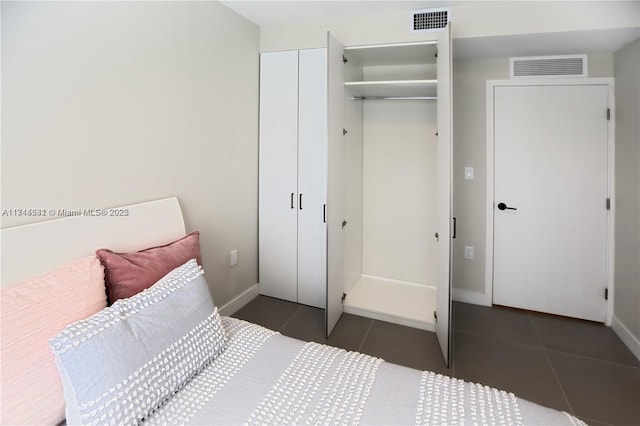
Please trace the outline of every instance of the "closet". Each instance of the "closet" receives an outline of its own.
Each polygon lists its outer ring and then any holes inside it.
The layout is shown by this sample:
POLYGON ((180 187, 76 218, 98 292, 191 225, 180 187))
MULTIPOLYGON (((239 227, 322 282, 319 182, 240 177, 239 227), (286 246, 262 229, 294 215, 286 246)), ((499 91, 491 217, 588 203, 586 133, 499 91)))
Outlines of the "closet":
POLYGON ((344 311, 435 331, 448 365, 450 357, 450 240, 453 227, 451 216, 451 78, 450 34, 448 25, 444 30, 430 35, 431 39, 419 42, 346 47, 328 32, 326 49, 316 49, 318 69, 313 72, 311 63, 305 64, 307 51, 265 53, 261 54, 259 282, 262 294, 325 308, 326 331, 328 337, 344 311), (318 190, 315 205, 308 204, 312 190, 307 188, 306 179, 317 179, 312 186, 318 190), (312 303, 301 296, 310 288, 313 294, 325 298, 321 303, 312 303), (314 157, 307 162, 305 149, 314 150, 314 157), (308 139, 312 139, 313 148, 305 148, 308 139), (312 232, 316 237, 306 240, 312 232))
POLYGON ((326 131, 327 127, 326 116, 326 48, 266 53, 261 55, 260 97, 259 232, 259 269, 261 294, 322 308, 326 302, 326 131))
POLYGON ((438 40, 420 42, 367 46, 344 47, 344 125, 346 129, 344 163, 345 218, 344 241, 344 312, 437 332, 446 360, 449 336, 450 284, 451 189, 450 62, 448 36, 444 33, 438 40))
POLYGON ((348 222, 345 232, 345 312, 411 326, 431 331, 435 331, 437 244, 434 234, 437 230, 437 144, 438 140, 436 42, 419 43, 345 48, 345 126, 348 130, 345 155, 346 185, 345 215, 348 222))

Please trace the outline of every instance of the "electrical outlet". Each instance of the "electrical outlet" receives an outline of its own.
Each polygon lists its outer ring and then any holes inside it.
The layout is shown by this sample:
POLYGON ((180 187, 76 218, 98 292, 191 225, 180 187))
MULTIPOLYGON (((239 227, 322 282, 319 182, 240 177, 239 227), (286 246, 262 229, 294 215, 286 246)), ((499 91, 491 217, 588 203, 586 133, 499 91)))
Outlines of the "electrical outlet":
POLYGON ((232 250, 230 253, 230 266, 235 266, 237 263, 237 250, 232 250))
POLYGON ((474 257, 474 247, 470 246, 465 246, 464 251, 464 258, 467 259, 473 259, 474 257))

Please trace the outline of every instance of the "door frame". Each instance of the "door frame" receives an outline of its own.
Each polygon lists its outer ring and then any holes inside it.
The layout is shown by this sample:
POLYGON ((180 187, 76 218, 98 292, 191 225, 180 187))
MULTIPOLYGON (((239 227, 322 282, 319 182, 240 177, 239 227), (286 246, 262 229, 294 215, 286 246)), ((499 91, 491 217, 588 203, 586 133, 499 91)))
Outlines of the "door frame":
POLYGON ((608 191, 610 202, 610 206, 607 224, 607 257, 606 261, 608 294, 606 320, 604 324, 611 326, 615 293, 614 284, 614 245, 615 213, 615 93, 613 76, 604 78, 551 78, 496 80, 487 80, 486 87, 486 159, 487 163, 486 190, 487 197, 486 208, 485 294, 485 304, 491 306, 493 302, 494 252, 494 223, 495 201, 494 187, 495 177, 495 158, 494 119, 495 87, 532 86, 575 86, 584 85, 608 87, 608 100, 610 112, 610 118, 608 122, 608 191))

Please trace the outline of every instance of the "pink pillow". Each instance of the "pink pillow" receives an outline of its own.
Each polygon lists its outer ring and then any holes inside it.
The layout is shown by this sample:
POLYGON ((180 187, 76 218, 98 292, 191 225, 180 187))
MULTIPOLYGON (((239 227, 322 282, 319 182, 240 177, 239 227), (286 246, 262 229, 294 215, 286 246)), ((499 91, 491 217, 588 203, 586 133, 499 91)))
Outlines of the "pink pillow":
POLYGON ((80 259, 37 276, 27 278, 10 287, 1 289, 1 325, 2 329, 1 350, 1 390, 2 424, 58 424, 65 419, 65 405, 61 382, 48 341, 68 325, 102 310, 106 305, 103 267, 94 256, 80 259))
POLYGON ((130 297, 149 287, 171 271, 191 259, 196 259, 198 264, 202 265, 198 230, 176 241, 162 246, 150 248, 132 253, 116 253, 107 249, 100 249, 95 252, 106 270, 106 282, 109 304, 113 304, 116 300, 130 297))

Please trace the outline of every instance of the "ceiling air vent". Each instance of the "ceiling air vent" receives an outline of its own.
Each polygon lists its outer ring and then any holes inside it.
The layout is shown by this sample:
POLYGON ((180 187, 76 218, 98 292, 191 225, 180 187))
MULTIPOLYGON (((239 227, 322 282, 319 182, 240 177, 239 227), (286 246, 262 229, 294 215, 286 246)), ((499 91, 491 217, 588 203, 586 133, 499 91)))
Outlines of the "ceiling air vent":
POLYGON ((413 33, 434 32, 443 30, 451 19, 451 8, 448 7, 444 8, 437 8, 414 10, 410 11, 410 32, 413 33))
POLYGON ((562 56, 519 57, 514 57, 510 58, 510 74, 511 78, 548 77, 587 77, 587 55, 564 55, 562 56))

